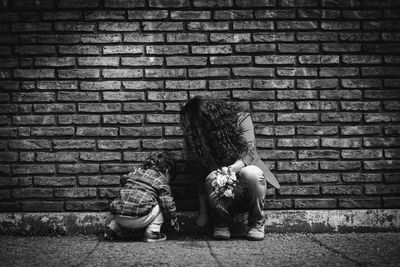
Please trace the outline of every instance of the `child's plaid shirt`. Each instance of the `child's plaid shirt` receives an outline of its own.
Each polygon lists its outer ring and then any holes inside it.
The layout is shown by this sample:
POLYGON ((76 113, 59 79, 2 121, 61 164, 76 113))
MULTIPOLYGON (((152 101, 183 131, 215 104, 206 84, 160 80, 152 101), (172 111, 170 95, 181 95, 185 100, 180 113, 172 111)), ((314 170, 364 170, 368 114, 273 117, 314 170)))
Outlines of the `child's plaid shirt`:
POLYGON ((157 171, 150 169, 145 170, 141 169, 136 169, 135 171, 128 174, 128 178, 125 186, 120 191, 119 195, 111 204, 111 213, 115 215, 120 215, 136 217, 149 214, 153 207, 159 204, 160 208, 164 215, 170 218, 176 218, 176 209, 174 200, 171 194, 170 186, 167 183, 164 175, 157 171))

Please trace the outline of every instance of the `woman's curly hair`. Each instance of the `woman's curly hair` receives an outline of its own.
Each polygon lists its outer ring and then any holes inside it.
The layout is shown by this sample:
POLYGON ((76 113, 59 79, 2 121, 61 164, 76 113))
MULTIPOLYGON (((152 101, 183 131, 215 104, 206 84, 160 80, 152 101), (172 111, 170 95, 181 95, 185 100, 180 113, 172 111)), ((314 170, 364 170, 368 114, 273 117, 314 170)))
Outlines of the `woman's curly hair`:
POLYGON ((181 122, 184 133, 185 139, 188 149, 201 159, 203 163, 208 165, 213 168, 218 168, 232 164, 246 153, 248 149, 248 145, 246 141, 242 136, 242 130, 237 126, 238 114, 242 109, 234 105, 229 104, 221 100, 207 99, 197 96, 188 101, 181 111, 181 122))

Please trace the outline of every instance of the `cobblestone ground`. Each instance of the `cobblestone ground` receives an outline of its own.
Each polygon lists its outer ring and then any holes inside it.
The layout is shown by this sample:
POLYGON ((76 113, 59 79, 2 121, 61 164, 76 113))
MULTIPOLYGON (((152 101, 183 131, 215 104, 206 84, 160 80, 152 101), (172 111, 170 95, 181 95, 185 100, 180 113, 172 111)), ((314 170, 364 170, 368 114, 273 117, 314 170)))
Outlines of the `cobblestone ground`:
POLYGON ((11 237, 3 236, 0 245, 0 266, 147 266, 400 266, 400 233, 348 233, 346 234, 268 234, 263 241, 255 242, 239 239, 235 239, 227 241, 216 241, 205 238, 179 237, 170 239, 160 243, 145 243, 135 239, 112 242, 107 242, 96 236, 38 237, 11 237))

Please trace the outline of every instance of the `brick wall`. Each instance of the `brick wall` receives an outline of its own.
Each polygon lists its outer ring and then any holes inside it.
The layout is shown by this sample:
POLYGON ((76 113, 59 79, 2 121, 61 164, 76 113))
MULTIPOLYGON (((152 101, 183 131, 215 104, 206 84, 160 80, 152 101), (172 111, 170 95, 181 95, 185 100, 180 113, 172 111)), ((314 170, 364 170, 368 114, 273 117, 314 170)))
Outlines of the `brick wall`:
MULTIPOLYGON (((238 103, 252 112, 260 155, 277 176, 282 185, 281 190, 268 190, 267 209, 360 208, 387 208, 400 207, 400 21, 400 2, 395 0, 257 0, 12 0, 1 0, 0 5, 0 125, 0 211, 66 211, 107 210, 109 201, 116 193, 120 175, 130 171, 152 151, 162 148, 169 149, 182 158, 182 134, 179 124, 179 106, 194 95, 212 96, 238 103)), ((180 210, 196 209, 194 181, 182 160, 181 174, 172 185, 180 210)))

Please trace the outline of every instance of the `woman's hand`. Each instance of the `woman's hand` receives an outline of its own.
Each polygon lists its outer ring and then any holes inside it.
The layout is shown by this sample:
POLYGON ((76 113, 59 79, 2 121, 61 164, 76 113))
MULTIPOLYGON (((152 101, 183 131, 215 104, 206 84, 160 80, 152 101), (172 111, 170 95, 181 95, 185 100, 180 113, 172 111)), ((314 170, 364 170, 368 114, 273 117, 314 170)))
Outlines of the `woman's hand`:
POLYGON ((229 166, 231 170, 232 171, 236 173, 239 173, 242 168, 245 167, 245 163, 241 160, 237 160, 235 163, 229 166))

